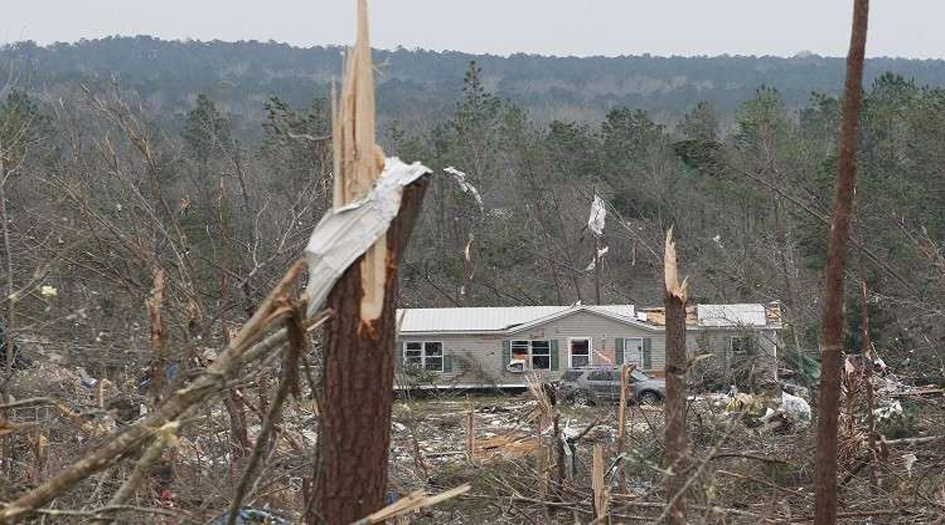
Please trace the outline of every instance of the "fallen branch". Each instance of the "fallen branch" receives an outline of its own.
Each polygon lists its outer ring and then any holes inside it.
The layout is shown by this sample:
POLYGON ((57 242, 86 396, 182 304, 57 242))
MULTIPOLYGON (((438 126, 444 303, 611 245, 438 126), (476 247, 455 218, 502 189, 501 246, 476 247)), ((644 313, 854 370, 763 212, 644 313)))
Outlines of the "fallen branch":
MULTIPOLYGON (((880 516, 893 516, 897 515, 906 516, 919 516, 923 514, 921 513, 912 512, 905 508, 901 508, 897 509, 888 509, 868 511, 859 511, 839 512, 835 515, 838 519, 843 518, 856 518, 880 516)), ((789 520, 793 523, 813 521, 815 520, 815 516, 808 516, 789 520)))
POLYGON ((69 516, 92 517, 98 516, 102 514, 121 511, 137 512, 150 514, 154 514, 171 517, 179 517, 181 513, 170 510, 161 508, 134 506, 135 505, 110 505, 87 511, 63 509, 36 509, 32 512, 48 516, 69 516))
POLYGON ((810 495, 786 488, 766 480, 746 475, 719 469, 721 470, 716 470, 716 474, 720 474, 728 476, 751 481, 779 490, 796 497, 805 498, 810 495))
POLYGON ((753 459, 755 460, 772 463, 790 464, 787 460, 772 457, 756 455, 749 453, 721 452, 712 455, 710 459, 737 458, 753 459))
POLYGON ((932 443, 941 440, 945 440, 945 435, 936 435, 938 436, 933 436, 910 438, 906 438, 887 440, 882 436, 881 440, 884 445, 910 445, 932 443))
POLYGON ((432 506, 447 500, 466 493, 472 488, 468 483, 434 496, 427 496, 421 491, 414 492, 392 504, 364 518, 353 523, 352 525, 367 525, 381 523, 386 521, 420 509, 432 506))
MULTIPOLYGON (((131 475, 111 498, 107 507, 112 508, 122 507, 134 494, 138 486, 144 481, 152 466, 161 456, 166 446, 174 443, 178 440, 176 433, 180 426, 180 421, 173 421, 165 425, 157 431, 158 436, 145 451, 137 463, 131 475)), ((114 518, 99 518, 94 522, 103 523, 109 523, 114 518)))
POLYGON ((291 371, 298 370, 297 364, 305 346, 305 333, 301 326, 301 311, 304 307, 298 306, 293 315, 286 320, 286 328, 291 350, 286 356, 285 363, 275 399, 266 414, 250 460, 241 479, 228 511, 227 525, 235 525, 244 498, 249 490, 250 485, 254 480, 258 467, 269 447, 269 442, 275 423, 279 419, 282 407, 293 385, 297 380, 297 376, 291 371))

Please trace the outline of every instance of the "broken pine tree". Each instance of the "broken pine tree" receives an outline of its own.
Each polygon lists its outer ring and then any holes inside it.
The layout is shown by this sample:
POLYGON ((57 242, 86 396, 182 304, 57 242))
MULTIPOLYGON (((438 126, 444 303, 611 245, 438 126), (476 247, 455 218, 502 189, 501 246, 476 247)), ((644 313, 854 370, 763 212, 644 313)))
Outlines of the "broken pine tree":
MULTIPOLYGON (((393 351, 396 325, 397 269, 425 191, 425 178, 407 186, 398 207, 391 206, 386 211, 396 213, 386 234, 380 236, 359 262, 347 268, 327 297, 327 306, 335 313, 325 326, 321 432, 319 436, 319 459, 313 478, 315 502, 306 516, 307 523, 351 523, 381 508, 386 490, 395 363, 393 351)), ((357 44, 347 55, 341 98, 333 101, 334 203, 336 212, 362 196, 379 180, 378 186, 382 186, 388 171, 404 165, 393 159, 385 164, 383 153, 375 141, 374 87, 368 29, 366 0, 358 0, 357 44)), ((382 208, 391 203, 378 202, 382 208)))
POLYGON ((675 245, 671 227, 666 234, 664 265, 666 323, 666 391, 665 410, 666 424, 664 433, 665 453, 665 462, 668 473, 666 479, 666 497, 667 507, 664 512, 667 525, 686 524, 685 511, 685 479, 684 475, 686 450, 685 419, 686 415, 686 313, 685 309, 687 280, 679 283, 675 245))

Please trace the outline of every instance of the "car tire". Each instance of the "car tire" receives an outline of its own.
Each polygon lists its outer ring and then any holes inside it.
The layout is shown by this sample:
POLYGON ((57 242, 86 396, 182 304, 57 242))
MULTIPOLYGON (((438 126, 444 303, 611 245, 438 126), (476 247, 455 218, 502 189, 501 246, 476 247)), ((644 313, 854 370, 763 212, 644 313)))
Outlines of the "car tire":
POLYGON ((642 405, 654 405, 661 404, 663 401, 662 396, 656 392, 647 390, 641 393, 639 397, 639 403, 642 405))

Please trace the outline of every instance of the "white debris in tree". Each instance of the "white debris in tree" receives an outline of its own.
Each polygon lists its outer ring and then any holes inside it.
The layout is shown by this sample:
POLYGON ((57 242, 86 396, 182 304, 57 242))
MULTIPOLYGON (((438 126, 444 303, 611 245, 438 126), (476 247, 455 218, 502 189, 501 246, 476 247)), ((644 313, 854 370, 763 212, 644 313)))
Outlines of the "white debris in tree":
POLYGON ((329 211, 316 226, 304 252, 309 268, 309 279, 306 291, 309 315, 313 315, 322 307, 331 289, 347 268, 362 255, 380 238, 385 235, 391 223, 399 211, 404 188, 431 171, 418 162, 408 165, 396 158, 386 158, 384 169, 376 183, 369 193, 353 202, 329 211))
POLYGON ((609 246, 606 246, 597 250, 596 258, 591 261, 587 267, 585 271, 589 272, 595 270, 597 261, 603 258, 604 255, 608 253, 609 249, 609 246))
POLYGON ((470 183, 466 181, 467 175, 463 172, 458 170, 452 166, 443 169, 443 171, 451 175, 460 187, 463 193, 471 193, 480 209, 480 211, 484 211, 484 204, 480 194, 476 188, 470 183))
POLYGON ((470 233, 469 237, 465 245, 463 253, 464 253, 464 283, 461 287, 460 292, 461 296, 466 296, 466 289, 465 282, 471 281, 475 273, 475 268, 472 262, 472 258, 471 247, 474 240, 474 235, 470 233))
POLYGON ((598 236, 602 236, 605 225, 606 214, 605 203, 599 196, 595 195, 591 208, 587 226, 593 232, 598 236))
POLYGON ((902 455, 904 462, 904 466, 906 470, 908 476, 911 477, 914 464, 917 462, 918 458, 914 453, 909 453, 902 455))
POLYGON ((712 239, 719 247, 720 248, 724 249, 724 247, 721 241, 721 236, 717 234, 717 235, 712 238, 712 239))
POLYGON ((58 291, 55 287, 48 285, 42 285, 40 292, 42 296, 48 298, 55 297, 58 295, 58 291))

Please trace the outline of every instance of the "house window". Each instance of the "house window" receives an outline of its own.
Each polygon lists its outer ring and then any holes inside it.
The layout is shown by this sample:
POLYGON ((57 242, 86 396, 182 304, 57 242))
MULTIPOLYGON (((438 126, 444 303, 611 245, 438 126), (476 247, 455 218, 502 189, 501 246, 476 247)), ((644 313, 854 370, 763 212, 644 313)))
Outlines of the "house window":
POLYGON ((569 340, 569 368, 577 368, 590 366, 591 360, 591 338, 573 338, 569 340))
POLYGON ((522 371, 527 370, 551 370, 551 362, 550 341, 546 340, 513 340, 511 343, 511 360, 509 364, 509 370, 514 369, 522 371))
POLYGON ((550 341, 544 340, 531 341, 531 364, 533 370, 550 370, 551 366, 550 341))
POLYGON ((750 357, 757 354, 757 350, 756 343, 753 337, 749 336, 733 336, 730 340, 730 348, 732 356, 745 357, 750 357))
POLYGON ((442 372, 444 363, 443 358, 443 346, 442 342, 406 342, 404 352, 404 363, 406 367, 411 367, 428 371, 442 372))

